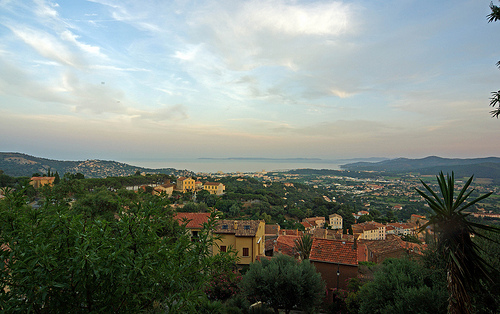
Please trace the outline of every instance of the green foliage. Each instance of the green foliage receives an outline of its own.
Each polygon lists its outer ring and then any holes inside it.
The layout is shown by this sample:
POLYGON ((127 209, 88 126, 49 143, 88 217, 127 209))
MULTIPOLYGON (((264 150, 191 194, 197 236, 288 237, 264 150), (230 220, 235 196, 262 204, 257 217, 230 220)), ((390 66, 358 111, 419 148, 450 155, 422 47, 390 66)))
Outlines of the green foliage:
POLYGON ((474 288, 479 280, 488 278, 486 263, 479 253, 480 249, 476 243, 472 241, 471 235, 486 238, 482 232, 490 231, 498 233, 500 229, 494 227, 473 222, 468 220, 468 214, 463 211, 491 195, 491 192, 469 201, 469 197, 474 190, 468 190, 474 176, 469 178, 455 198, 454 185, 455 187, 454 174, 444 176, 442 171, 437 178, 438 184, 440 190, 439 194, 435 192, 425 183, 421 181, 427 192, 416 190, 425 200, 431 209, 428 216, 429 222, 422 226, 421 230, 425 230, 427 226, 431 225, 435 227, 435 231, 439 234, 438 243, 438 251, 445 261, 448 275, 448 289, 450 294, 449 303, 449 311, 453 313, 460 311, 467 313, 471 312, 471 304, 470 293, 474 288))
POLYGON ((300 262, 291 257, 284 255, 280 255, 270 260, 265 259, 261 261, 251 264, 248 271, 243 277, 241 287, 244 292, 252 302, 262 301, 275 310, 284 309, 287 314, 291 309, 296 307, 307 310, 312 310, 318 307, 322 300, 325 287, 320 275, 315 269, 313 265, 307 260, 300 262))
POLYGON ((300 239, 296 240, 295 244, 295 248, 297 252, 299 252, 300 256, 302 260, 309 259, 309 257, 312 245, 313 240, 310 234, 304 234, 300 239))
MULTIPOLYGON (((494 107, 493 111, 489 111, 493 118, 494 117, 498 118, 500 115, 500 90, 491 93, 492 95, 490 99, 490 106, 494 107), (499 107, 495 108, 497 105, 499 107)), ((500 20, 500 7, 495 5, 491 2, 490 5, 491 13, 487 15, 488 22, 492 22, 500 20)), ((500 61, 495 64, 499 67, 500 67, 500 61)))
POLYGON ((446 287, 446 280, 444 272, 437 270, 430 270, 425 268, 416 261, 405 259, 387 259, 379 270, 375 272, 373 281, 367 283, 361 287, 356 297, 359 304, 359 313, 446 313, 447 298, 446 287))
MULTIPOLYGON (((184 229, 172 217, 172 213, 162 205, 161 199, 153 198, 130 207, 120 213, 119 219, 101 219, 100 215, 89 216, 68 211, 66 207, 48 203, 36 211, 23 205, 22 196, 9 191, 6 198, 0 201, 0 239, 10 247, 0 251, 0 312, 58 312, 62 313, 97 312, 139 312, 143 311, 182 312, 195 312, 197 304, 205 298, 204 289, 215 264, 210 252, 213 239, 209 232, 213 226, 213 217, 199 236, 198 241, 191 241, 184 229)), ((98 212, 91 206, 99 206, 100 191, 82 204, 93 212, 98 212)), ((110 195, 102 195, 105 199, 110 195)))
POLYGON ((416 236, 409 234, 407 235, 400 236, 403 241, 414 243, 420 244, 422 243, 416 236))
POLYGON ((83 215, 83 217, 92 219, 100 217, 101 219, 114 220, 114 214, 118 213, 120 206, 119 202, 119 198, 116 193, 110 192, 108 189, 100 188, 86 194, 77 200, 72 207, 73 211, 79 214, 83 215))

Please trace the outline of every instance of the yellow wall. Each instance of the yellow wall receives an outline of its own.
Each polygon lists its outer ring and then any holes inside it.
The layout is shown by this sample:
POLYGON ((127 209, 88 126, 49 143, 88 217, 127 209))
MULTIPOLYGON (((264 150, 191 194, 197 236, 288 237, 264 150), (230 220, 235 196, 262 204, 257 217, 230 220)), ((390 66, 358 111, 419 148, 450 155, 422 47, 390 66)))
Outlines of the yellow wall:
POLYGON ((220 195, 222 195, 225 189, 225 186, 221 183, 217 185, 203 185, 203 189, 207 191, 211 194, 220 195))
POLYGON ((30 186, 31 185, 35 188, 39 188, 44 185, 52 185, 55 179, 55 177, 33 177, 30 182, 30 186))
MULTIPOLYGON (((220 246, 226 246, 228 251, 231 245, 237 252, 237 256, 239 257, 239 264, 249 264, 256 261, 256 257, 259 255, 264 255, 265 247, 265 223, 261 221, 257 230, 255 237, 250 237, 238 236, 238 237, 233 234, 219 234, 222 238, 216 242, 213 247, 213 254, 217 254, 220 253, 220 246), (249 256, 244 258, 243 254, 243 248, 249 248, 249 256), (260 240, 260 243, 256 243, 260 240)), ((239 226, 243 228, 243 225, 239 226)))
POLYGON ((190 191, 194 191, 195 189, 195 180, 191 178, 187 178, 185 179, 180 181, 178 180, 177 184, 177 188, 178 190, 182 190, 183 192, 190 191))

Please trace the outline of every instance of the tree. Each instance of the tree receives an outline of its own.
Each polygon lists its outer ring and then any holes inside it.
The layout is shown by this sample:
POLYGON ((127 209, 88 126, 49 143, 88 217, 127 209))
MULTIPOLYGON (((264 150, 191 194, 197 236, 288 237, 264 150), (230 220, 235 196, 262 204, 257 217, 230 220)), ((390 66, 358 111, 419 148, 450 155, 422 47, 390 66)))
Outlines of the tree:
POLYGON ((304 260, 309 259, 309 257, 312 245, 313 240, 310 234, 304 234, 300 239, 296 240, 295 241, 295 248, 297 252, 299 252, 301 259, 304 260))
POLYGON ((470 201, 468 199, 474 189, 467 191, 474 177, 469 178, 460 191, 456 198, 454 188, 454 174, 444 176, 442 171, 437 178, 440 194, 434 192, 425 182, 421 181, 426 191, 416 190, 424 199, 430 207, 428 214, 429 221, 420 228, 424 230, 429 226, 433 226, 438 234, 437 249, 445 261, 447 273, 447 286, 449 293, 449 302, 448 309, 450 313, 471 313, 471 303, 470 292, 480 279, 489 278, 486 263, 479 253, 480 249, 477 244, 472 241, 471 235, 479 237, 486 238, 480 231, 487 231, 500 232, 498 228, 473 222, 467 219, 469 214, 463 211, 489 196, 493 193, 488 193, 470 201))
POLYGON ((209 276, 218 265, 214 264, 210 251, 212 240, 211 232, 214 216, 199 234, 199 241, 191 241, 185 229, 172 219, 172 212, 163 206, 162 199, 150 195, 150 201, 129 206, 117 219, 106 220, 98 218, 85 217, 49 203, 36 211, 26 206, 21 195, 8 193, 5 199, 0 200, 0 239, 9 245, 0 247, 0 311, 9 313, 15 311, 32 313, 49 312, 61 313, 102 312, 170 312, 175 313, 196 312, 196 304, 206 298, 204 291, 209 276))
POLYGON ((380 267, 374 274, 374 280, 363 285, 355 296, 356 300, 349 300, 359 302, 359 313, 446 313, 446 300, 447 296, 445 284, 445 275, 442 271, 436 270, 431 270, 424 267, 417 261, 406 259, 386 259, 380 267))
POLYGON ((286 314, 290 313, 291 309, 297 307, 303 309, 312 310, 318 307, 322 300, 325 289, 324 283, 312 264, 307 260, 300 262, 289 256, 283 255, 280 255, 270 260, 265 259, 259 262, 252 263, 249 270, 243 277, 241 288, 252 302, 262 301, 274 309, 275 313, 279 313, 279 309, 284 309, 286 314))
MULTIPOLYGON (((492 96, 490 99, 490 106, 494 107, 493 111, 490 111, 493 117, 499 118, 500 114, 500 89, 499 91, 491 92, 492 96), (495 108, 496 106, 497 106, 499 107, 495 108)), ((492 22, 500 20, 500 7, 495 5, 491 2, 490 5, 491 12, 487 17, 489 23, 492 22)), ((500 60, 496 65, 500 68, 500 60)))

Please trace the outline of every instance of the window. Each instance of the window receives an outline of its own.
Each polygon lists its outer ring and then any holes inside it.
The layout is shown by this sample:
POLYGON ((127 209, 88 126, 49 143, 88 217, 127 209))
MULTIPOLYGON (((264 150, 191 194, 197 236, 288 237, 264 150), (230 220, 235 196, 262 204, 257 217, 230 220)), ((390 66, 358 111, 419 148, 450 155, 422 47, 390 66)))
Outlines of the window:
POLYGON ((226 246, 220 246, 220 251, 222 252, 226 252, 226 246))
POLYGON ((228 228, 228 225, 222 225, 222 229, 225 230, 229 229, 228 228))
POLYGON ((248 257, 249 255, 249 248, 243 248, 243 255, 244 257, 248 257))
POLYGON ((244 225, 244 230, 250 230, 250 225, 244 225))

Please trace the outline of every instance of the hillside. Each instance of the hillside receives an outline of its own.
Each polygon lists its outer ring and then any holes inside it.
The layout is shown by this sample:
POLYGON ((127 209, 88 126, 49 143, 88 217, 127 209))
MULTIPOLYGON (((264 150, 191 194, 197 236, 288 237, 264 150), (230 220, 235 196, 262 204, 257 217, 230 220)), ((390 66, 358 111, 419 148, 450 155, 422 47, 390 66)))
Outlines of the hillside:
POLYGON ((55 160, 31 156, 26 154, 6 152, 0 152, 0 170, 3 170, 5 174, 16 177, 25 176, 30 176, 34 173, 46 174, 49 169, 53 172, 57 172, 62 176, 66 173, 81 173, 87 178, 100 178, 132 175, 137 171, 154 174, 160 173, 178 176, 190 176, 192 172, 185 170, 177 170, 173 168, 152 169, 134 166, 114 161, 96 160, 74 161, 65 161, 55 160))
POLYGON ((340 168, 353 171, 378 171, 399 173, 410 172, 417 172, 426 175, 432 175, 437 174, 441 171, 448 173, 454 172, 457 177, 467 177, 473 175, 476 177, 491 178, 496 182, 500 182, 500 158, 494 157, 481 158, 461 159, 456 158, 452 159, 433 156, 429 156, 421 159, 416 159, 400 158, 373 163, 365 162, 361 162, 342 165, 340 168))

